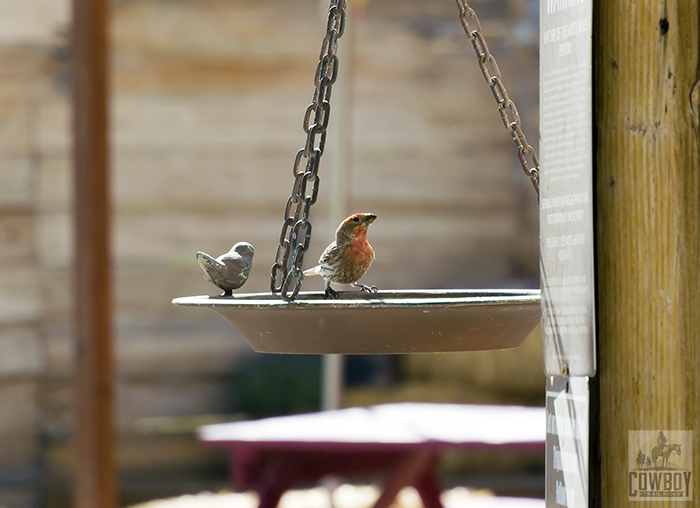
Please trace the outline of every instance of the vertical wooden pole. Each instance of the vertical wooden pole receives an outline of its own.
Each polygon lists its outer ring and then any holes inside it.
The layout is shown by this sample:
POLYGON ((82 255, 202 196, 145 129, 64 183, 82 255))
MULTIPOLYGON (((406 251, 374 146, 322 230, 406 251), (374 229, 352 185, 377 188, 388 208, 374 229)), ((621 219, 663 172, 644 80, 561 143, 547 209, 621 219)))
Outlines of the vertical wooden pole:
MULTIPOLYGON (((699 3, 685 0, 598 0, 595 5, 594 46, 595 74, 596 156, 598 327, 600 395, 601 496, 603 507, 627 506, 628 430, 694 430, 694 503, 700 502, 698 475, 700 468, 700 277, 700 96, 698 92, 699 38, 699 3)), ((669 506, 668 502, 654 500, 644 506, 669 506)))
POLYGON ((116 480, 115 475, 113 413, 114 387, 111 343, 112 337, 111 296, 110 221, 108 127, 108 0, 73 0, 74 35, 73 44, 74 59, 73 76, 76 245, 75 260, 75 299, 77 354, 76 394, 77 398, 77 435, 76 506, 80 508, 113 508, 116 504, 116 480))

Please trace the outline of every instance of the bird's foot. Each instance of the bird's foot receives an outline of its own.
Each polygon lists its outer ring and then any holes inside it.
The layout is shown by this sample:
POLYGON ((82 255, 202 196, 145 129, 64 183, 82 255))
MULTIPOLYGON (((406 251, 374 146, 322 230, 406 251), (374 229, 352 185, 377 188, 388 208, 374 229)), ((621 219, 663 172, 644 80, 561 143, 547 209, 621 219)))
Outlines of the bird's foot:
POLYGON ((233 296, 233 290, 224 290, 224 293, 220 296, 225 297, 229 297, 233 296))
POLYGON ((370 286, 356 283, 352 286, 359 287, 361 292, 364 291, 374 294, 378 292, 378 290, 376 286, 370 286))
POLYGON ((329 299, 327 298, 337 299, 340 297, 339 293, 331 288, 330 285, 327 285, 325 290, 323 299, 329 299))

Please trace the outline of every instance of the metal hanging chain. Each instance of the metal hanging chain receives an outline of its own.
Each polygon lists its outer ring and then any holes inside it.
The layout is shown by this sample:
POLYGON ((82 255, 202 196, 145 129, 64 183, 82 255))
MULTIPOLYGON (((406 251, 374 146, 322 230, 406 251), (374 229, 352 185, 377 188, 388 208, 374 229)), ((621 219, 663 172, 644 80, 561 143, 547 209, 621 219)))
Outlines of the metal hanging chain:
POLYGON ((301 268, 305 252, 308 248, 311 237, 312 228, 309 218, 310 207, 317 201, 319 186, 318 168, 325 145, 326 135, 330 114, 331 89, 337 78, 339 66, 337 53, 338 40, 343 34, 345 28, 347 0, 331 0, 328 13, 327 27, 314 80, 315 90, 312 103, 307 108, 303 122, 303 128, 307 136, 305 145, 296 155, 293 166, 294 184, 285 208, 283 224, 275 261, 271 270, 271 289, 273 293, 281 293, 284 299, 293 300, 299 292, 303 278, 301 268))
POLYGON ((520 118, 516 106, 510 98, 503 84, 501 74, 495 59, 490 53, 482 32, 480 22, 474 10, 469 7, 467 0, 455 0, 459 9, 460 20, 466 33, 473 45, 477 55, 480 67, 498 105, 498 109, 505 127, 509 130, 517 148, 519 160, 526 175, 530 178, 539 199, 539 173, 540 169, 538 157, 531 145, 527 143, 526 137, 522 131, 520 118), (474 27, 470 28, 470 20, 474 27), (532 165, 528 160, 529 156, 532 165))

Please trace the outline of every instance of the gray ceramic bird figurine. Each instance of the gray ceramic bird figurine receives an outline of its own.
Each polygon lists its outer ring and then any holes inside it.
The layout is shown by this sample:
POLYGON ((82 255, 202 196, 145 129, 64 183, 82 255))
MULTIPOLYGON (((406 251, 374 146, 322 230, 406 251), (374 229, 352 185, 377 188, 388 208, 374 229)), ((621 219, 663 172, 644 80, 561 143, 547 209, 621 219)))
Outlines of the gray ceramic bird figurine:
POLYGON ((201 251, 196 253, 196 258, 199 265, 205 273, 204 279, 218 287, 224 291, 223 296, 232 296, 233 290, 242 287, 248 278, 252 265, 252 259, 254 254, 254 250, 252 245, 246 242, 239 242, 234 245, 229 252, 220 256, 215 258, 201 251))

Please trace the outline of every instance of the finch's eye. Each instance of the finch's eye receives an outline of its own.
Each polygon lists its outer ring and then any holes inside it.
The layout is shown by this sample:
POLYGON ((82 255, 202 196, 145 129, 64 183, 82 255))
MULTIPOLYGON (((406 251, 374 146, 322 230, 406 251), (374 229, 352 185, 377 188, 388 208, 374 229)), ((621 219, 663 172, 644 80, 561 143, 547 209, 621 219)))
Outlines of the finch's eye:
POLYGON ((359 222, 360 218, 359 220, 359 217, 354 217, 352 220, 355 222, 359 222))

